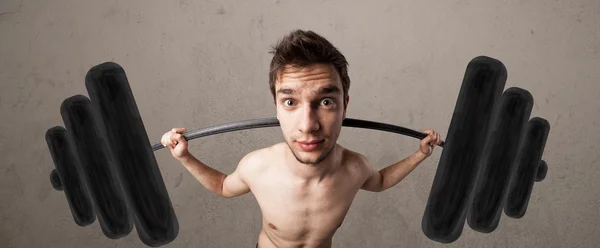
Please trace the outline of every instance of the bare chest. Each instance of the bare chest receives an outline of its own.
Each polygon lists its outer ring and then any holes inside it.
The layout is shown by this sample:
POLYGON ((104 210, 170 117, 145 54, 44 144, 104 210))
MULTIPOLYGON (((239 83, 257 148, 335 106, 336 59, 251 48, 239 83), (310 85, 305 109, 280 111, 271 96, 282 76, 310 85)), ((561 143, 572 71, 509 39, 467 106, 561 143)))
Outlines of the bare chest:
POLYGON ((356 194, 360 187, 359 180, 354 179, 350 174, 340 174, 333 178, 326 179, 318 183, 306 183, 283 177, 270 177, 260 181, 254 185, 252 190, 261 208, 265 227, 272 233, 287 240, 325 239, 332 235, 341 225, 356 194))

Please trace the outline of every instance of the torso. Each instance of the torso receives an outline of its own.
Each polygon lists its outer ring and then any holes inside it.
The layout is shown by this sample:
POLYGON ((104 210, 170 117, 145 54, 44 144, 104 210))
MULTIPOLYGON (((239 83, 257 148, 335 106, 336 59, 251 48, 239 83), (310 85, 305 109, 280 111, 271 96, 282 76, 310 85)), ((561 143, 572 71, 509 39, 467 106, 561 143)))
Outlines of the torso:
POLYGON ((259 247, 263 248, 278 247, 331 247, 332 238, 334 233, 341 225, 356 194, 366 179, 363 167, 353 152, 338 146, 342 155, 342 163, 326 177, 319 182, 305 182, 294 176, 282 165, 284 150, 288 146, 282 143, 262 150, 258 154, 266 159, 261 159, 261 165, 251 166, 255 168, 244 175, 245 179, 257 201, 261 209, 263 218, 263 227, 258 239, 259 247))

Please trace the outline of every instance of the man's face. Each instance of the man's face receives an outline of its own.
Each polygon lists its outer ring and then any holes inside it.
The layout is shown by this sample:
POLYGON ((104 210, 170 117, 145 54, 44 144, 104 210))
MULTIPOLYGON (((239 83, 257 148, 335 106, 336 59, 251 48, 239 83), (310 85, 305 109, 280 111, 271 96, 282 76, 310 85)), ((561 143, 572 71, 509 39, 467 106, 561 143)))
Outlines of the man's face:
POLYGON ((344 98, 342 85, 338 73, 332 65, 320 64, 308 65, 302 69, 285 70, 281 73, 275 86, 277 116, 287 144, 298 161, 304 164, 317 164, 326 158, 335 146, 341 130, 343 120, 346 115, 346 108, 349 97, 344 98))

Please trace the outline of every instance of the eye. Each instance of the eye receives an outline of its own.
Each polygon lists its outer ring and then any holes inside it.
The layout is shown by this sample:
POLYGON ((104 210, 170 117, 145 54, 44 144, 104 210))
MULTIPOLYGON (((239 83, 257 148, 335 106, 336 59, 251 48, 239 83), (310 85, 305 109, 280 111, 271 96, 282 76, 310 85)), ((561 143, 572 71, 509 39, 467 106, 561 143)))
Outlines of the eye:
POLYGON ((333 101, 331 99, 327 98, 323 99, 321 102, 322 104, 327 106, 328 105, 334 104, 333 103, 333 101))
POLYGON ((291 99, 288 99, 284 100, 284 105, 288 106, 292 104, 293 104, 293 100, 291 99))

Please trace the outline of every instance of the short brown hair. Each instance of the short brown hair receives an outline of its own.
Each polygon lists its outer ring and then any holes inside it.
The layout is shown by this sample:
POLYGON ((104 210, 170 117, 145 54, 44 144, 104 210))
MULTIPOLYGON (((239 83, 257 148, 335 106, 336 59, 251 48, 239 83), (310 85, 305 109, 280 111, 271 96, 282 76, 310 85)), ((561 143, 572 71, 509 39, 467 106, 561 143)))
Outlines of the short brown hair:
POLYGON ((340 77, 342 85, 344 98, 348 95, 348 91, 350 86, 350 80, 348 74, 348 63, 344 55, 326 39, 318 34, 310 30, 306 31, 297 29, 284 36, 272 49, 269 53, 274 54, 270 64, 269 79, 269 86, 274 100, 275 98, 275 86, 279 73, 288 65, 300 68, 308 65, 320 63, 333 65, 340 77))

